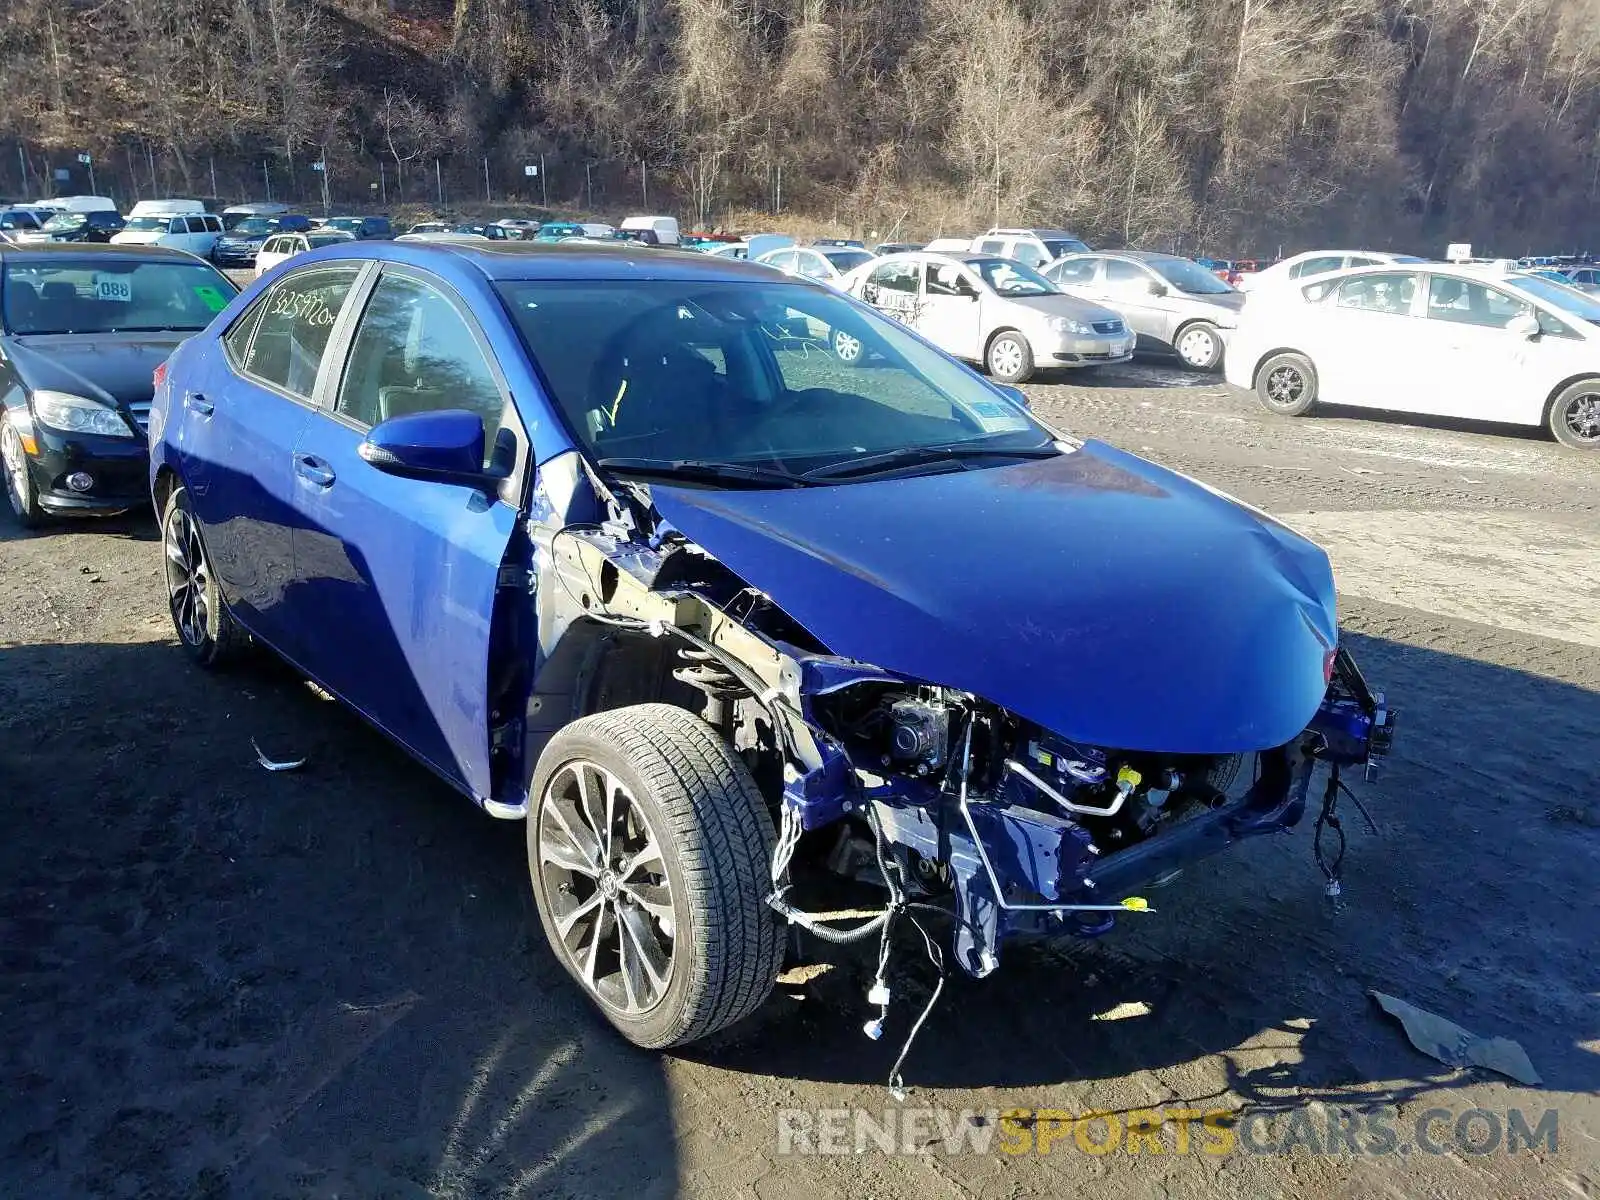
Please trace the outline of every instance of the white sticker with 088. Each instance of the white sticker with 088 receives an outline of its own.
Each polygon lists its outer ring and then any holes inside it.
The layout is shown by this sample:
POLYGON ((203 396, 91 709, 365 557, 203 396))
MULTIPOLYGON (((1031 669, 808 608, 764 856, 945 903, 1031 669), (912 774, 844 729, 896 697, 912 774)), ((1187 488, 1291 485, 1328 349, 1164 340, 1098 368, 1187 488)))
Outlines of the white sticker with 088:
POLYGON ((95 298, 100 301, 128 303, 132 299, 130 278, 126 276, 110 275, 95 275, 95 298))

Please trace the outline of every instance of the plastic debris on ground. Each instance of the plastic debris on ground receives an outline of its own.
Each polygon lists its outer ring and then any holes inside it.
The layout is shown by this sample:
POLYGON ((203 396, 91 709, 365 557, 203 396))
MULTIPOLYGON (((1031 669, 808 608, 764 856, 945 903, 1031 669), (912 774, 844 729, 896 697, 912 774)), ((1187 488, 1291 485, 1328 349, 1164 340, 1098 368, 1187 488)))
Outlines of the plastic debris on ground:
POLYGON ((1399 1020, 1408 1038, 1418 1050, 1452 1067, 1463 1068, 1476 1066, 1489 1069, 1529 1086, 1539 1085, 1542 1080, 1518 1042, 1501 1037, 1483 1038, 1448 1020, 1388 994, 1374 990, 1369 993, 1387 1013, 1399 1020))

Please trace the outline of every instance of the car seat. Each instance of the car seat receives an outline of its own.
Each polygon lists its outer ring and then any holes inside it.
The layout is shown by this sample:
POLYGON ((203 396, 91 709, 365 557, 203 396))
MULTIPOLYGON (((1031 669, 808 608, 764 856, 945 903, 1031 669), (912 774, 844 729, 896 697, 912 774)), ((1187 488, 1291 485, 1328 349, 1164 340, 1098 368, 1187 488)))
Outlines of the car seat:
POLYGON ((707 444, 709 430, 722 424, 726 388, 714 365, 704 356, 694 352, 677 331, 679 320, 675 304, 621 330, 596 360, 588 390, 590 411, 600 413, 590 429, 599 447, 617 443, 633 443, 628 452, 650 457, 694 455, 707 444))
POLYGON ((78 295, 75 286, 68 282, 58 280, 44 283, 41 288, 39 325, 46 331, 71 331, 77 323, 78 295))

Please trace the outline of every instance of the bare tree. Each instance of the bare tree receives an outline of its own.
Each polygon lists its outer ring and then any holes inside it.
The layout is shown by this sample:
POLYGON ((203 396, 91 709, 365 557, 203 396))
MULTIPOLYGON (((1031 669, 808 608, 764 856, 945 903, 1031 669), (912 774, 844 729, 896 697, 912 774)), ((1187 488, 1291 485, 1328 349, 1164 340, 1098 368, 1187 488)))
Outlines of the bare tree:
POLYGON ((398 194, 401 201, 405 199, 404 176, 406 165, 433 154, 442 144, 443 128, 440 119, 409 93, 385 88, 376 116, 383 144, 395 163, 398 194))

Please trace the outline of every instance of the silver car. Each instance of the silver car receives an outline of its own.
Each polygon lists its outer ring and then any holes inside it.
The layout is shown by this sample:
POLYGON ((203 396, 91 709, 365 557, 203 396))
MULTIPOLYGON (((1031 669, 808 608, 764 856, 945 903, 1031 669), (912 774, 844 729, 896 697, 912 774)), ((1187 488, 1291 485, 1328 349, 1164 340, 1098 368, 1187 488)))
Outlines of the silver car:
MULTIPOLYGON (((851 273, 844 283, 847 291, 910 327, 952 356, 985 365, 993 377, 1008 384, 1022 383, 1044 367, 1080 367, 1129 361, 1135 337, 1117 312, 1066 294, 1032 269, 1015 261, 986 254, 917 252, 888 255, 851 273)), ((863 347, 843 331, 836 331, 833 349, 842 361, 858 360, 863 347)))
POLYGON ((1221 366, 1228 331, 1235 327, 1246 297, 1193 260, 1165 254, 1127 251, 1067 255, 1046 266, 1042 273, 1068 293, 1103 304, 1121 313, 1137 334, 1139 351, 1177 355, 1187 367, 1204 372, 1221 366))

